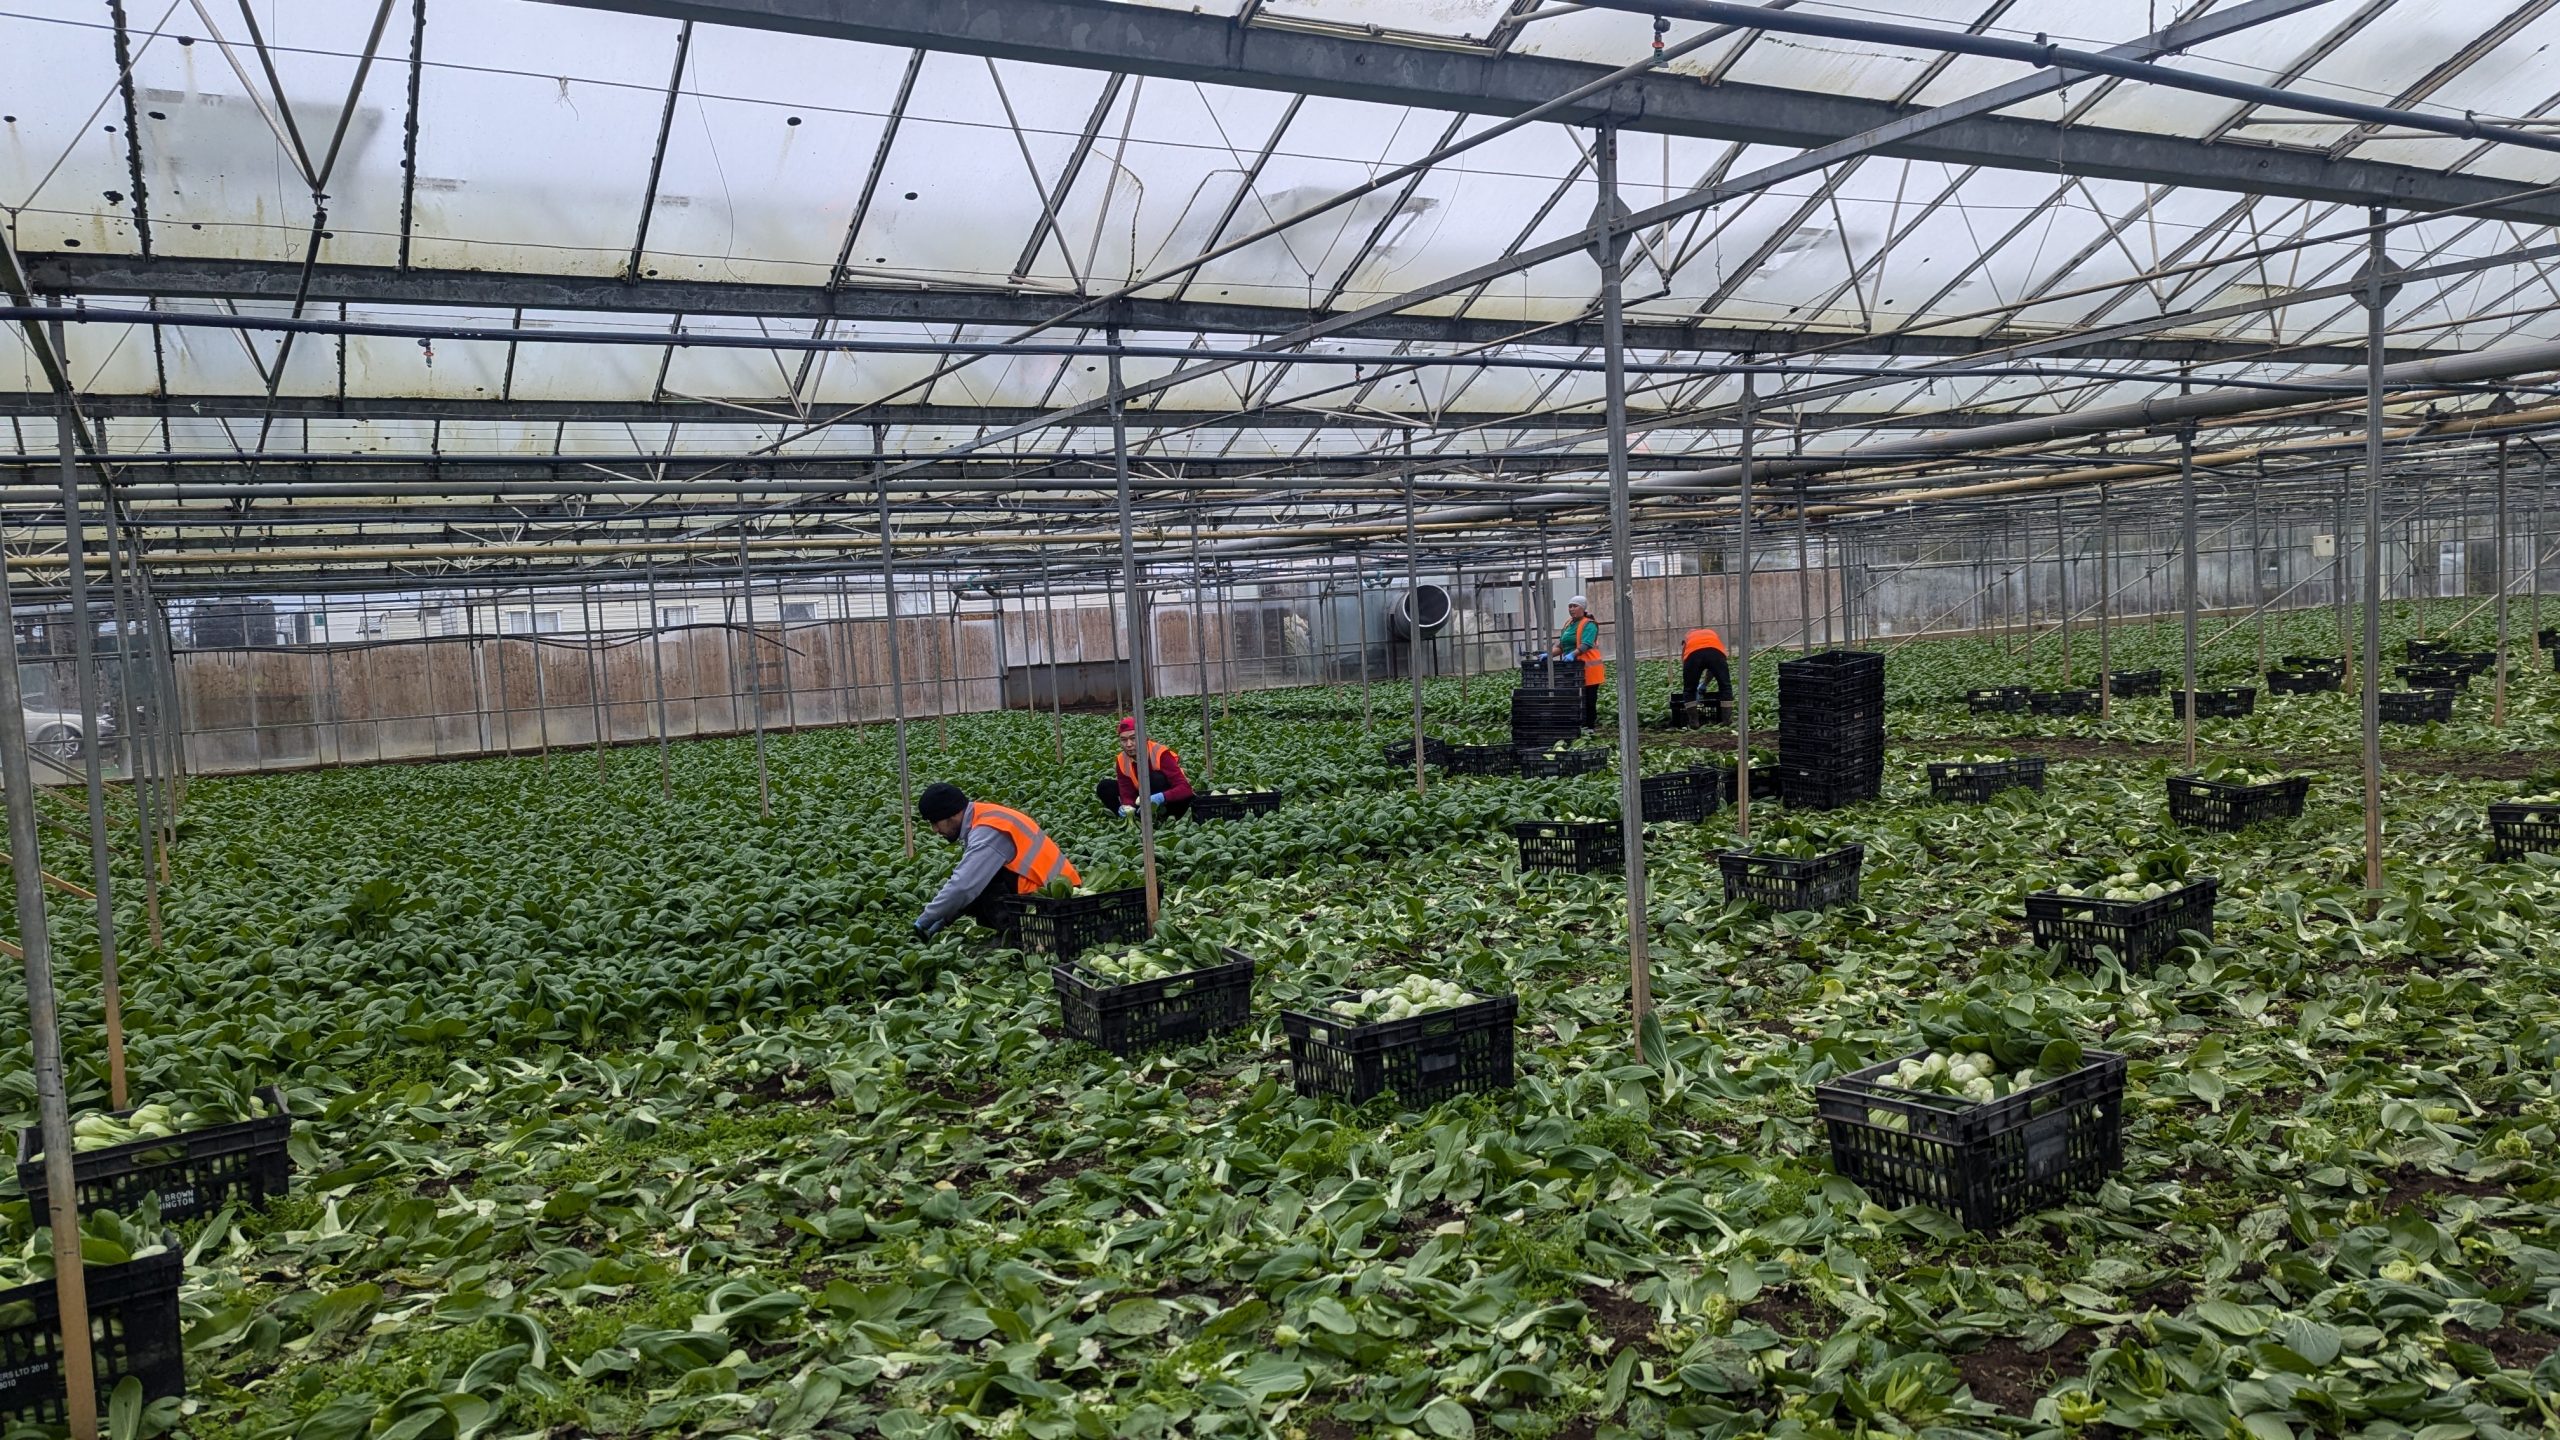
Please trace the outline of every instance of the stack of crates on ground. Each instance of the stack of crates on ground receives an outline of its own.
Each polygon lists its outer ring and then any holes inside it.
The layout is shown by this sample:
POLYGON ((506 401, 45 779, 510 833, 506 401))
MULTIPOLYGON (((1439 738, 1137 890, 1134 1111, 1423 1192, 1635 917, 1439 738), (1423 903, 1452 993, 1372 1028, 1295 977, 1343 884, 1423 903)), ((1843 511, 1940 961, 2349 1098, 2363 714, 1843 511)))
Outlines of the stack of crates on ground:
POLYGON ((1834 649, 1779 664, 1779 743, 1783 801, 1792 806, 1832 808, 1875 799, 1880 795, 1885 753, 1885 678, 1882 654, 1834 649))
POLYGON ((1554 661, 1541 657, 1522 660, 1520 683, 1511 697, 1510 722, 1514 749, 1542 748, 1575 738, 1581 733, 1583 690, 1580 663, 1571 661, 1554 661))

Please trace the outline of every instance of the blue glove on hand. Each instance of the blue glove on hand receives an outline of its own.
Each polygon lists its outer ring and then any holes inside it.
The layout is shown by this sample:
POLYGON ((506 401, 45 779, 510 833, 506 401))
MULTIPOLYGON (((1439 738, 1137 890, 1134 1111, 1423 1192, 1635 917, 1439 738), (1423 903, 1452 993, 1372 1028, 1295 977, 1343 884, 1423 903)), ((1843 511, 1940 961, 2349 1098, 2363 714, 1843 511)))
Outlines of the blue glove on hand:
POLYGON ((1132 817, 1135 813, 1134 806, 1125 804, 1119 807, 1118 813, 1123 818, 1127 818, 1132 817))
POLYGON ((1151 795, 1149 798, 1151 805, 1161 807, 1165 801, 1165 796, 1160 792, 1151 795))
POLYGON ((915 937, 919 940, 929 940, 934 932, 921 918, 913 923, 913 930, 915 937))

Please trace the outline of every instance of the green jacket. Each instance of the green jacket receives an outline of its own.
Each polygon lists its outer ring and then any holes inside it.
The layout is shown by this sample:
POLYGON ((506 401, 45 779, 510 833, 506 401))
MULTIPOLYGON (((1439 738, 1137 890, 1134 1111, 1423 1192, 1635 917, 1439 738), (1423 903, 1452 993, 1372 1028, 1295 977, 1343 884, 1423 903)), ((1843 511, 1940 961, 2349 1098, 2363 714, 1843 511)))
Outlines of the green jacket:
POLYGON ((1599 634, 1596 619, 1586 619, 1579 622, 1568 621, 1558 632, 1557 643, 1563 652, 1569 655, 1579 654, 1583 649, 1594 649, 1598 647, 1599 634))

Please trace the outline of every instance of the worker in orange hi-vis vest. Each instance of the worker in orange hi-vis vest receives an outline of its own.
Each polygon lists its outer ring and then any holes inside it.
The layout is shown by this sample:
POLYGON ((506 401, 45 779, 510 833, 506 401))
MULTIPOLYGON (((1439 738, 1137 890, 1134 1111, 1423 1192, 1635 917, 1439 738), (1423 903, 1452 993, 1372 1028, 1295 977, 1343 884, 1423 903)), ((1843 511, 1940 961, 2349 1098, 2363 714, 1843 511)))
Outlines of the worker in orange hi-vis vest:
POLYGON ((1720 703, 1729 703, 1732 697, 1732 680, 1727 649, 1719 634, 1711 628, 1702 627, 1689 630, 1683 644, 1683 671, 1679 689, 1675 696, 1675 712, 1681 703, 1694 704, 1710 698, 1720 703), (1702 694, 1705 681, 1711 678, 1716 685, 1712 696, 1702 694))
POLYGON ((1180 756, 1172 748, 1149 737, 1146 745, 1148 760, 1143 784, 1137 766, 1138 741, 1135 717, 1122 717, 1119 726, 1119 749, 1115 759, 1115 773, 1097 783, 1095 795, 1105 809, 1123 818, 1134 816, 1138 803, 1154 805, 1165 818, 1181 818, 1190 812, 1195 792, 1183 768, 1180 756))
POLYGON ((992 928, 1000 928, 1007 898, 1037 892, 1054 880, 1082 883, 1078 870, 1032 818, 1022 812, 986 801, 972 802, 955 784, 937 783, 927 786, 917 800, 918 817, 944 839, 964 846, 960 863, 913 925, 918 938, 929 937, 963 913, 992 928))
POLYGON ((1583 664, 1583 705, 1582 726, 1586 731, 1596 729, 1598 697, 1606 675, 1599 644, 1599 626, 1589 611, 1587 596, 1575 595, 1568 600, 1569 617, 1551 648, 1551 656, 1571 655, 1583 664))

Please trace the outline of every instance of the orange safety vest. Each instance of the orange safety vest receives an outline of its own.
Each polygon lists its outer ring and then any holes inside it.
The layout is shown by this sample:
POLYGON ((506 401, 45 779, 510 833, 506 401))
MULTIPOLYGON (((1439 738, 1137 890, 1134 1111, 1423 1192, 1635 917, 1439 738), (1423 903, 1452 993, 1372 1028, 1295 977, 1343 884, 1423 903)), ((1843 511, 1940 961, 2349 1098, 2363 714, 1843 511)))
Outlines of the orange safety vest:
MULTIPOLYGON (((1148 793, 1148 783, 1136 774, 1134 759, 1122 750, 1115 755, 1116 770, 1121 780, 1132 788, 1142 797, 1148 793)), ((1180 757, 1167 746, 1151 738, 1146 743, 1150 773, 1161 771, 1165 757, 1171 756, 1178 765, 1180 757)))
POLYGON ((1717 632, 1709 628, 1698 628, 1689 632, 1685 640, 1682 657, 1684 661, 1702 650, 1709 649, 1724 652, 1726 647, 1717 632))
POLYGON ((1569 622, 1560 634, 1560 640, 1569 635, 1581 643, 1573 653, 1583 664, 1583 682, 1586 687, 1599 685, 1605 682, 1605 667, 1597 644, 1598 628, 1596 619, 1587 619, 1581 622, 1569 622))
POLYGON ((1035 821, 1022 812, 986 801, 972 803, 970 826, 992 828, 1012 839, 1015 857, 1006 865, 1017 877, 1016 894, 1031 894, 1043 888, 1053 879, 1062 876, 1071 884, 1081 884, 1081 876, 1053 839, 1047 837, 1035 821))

